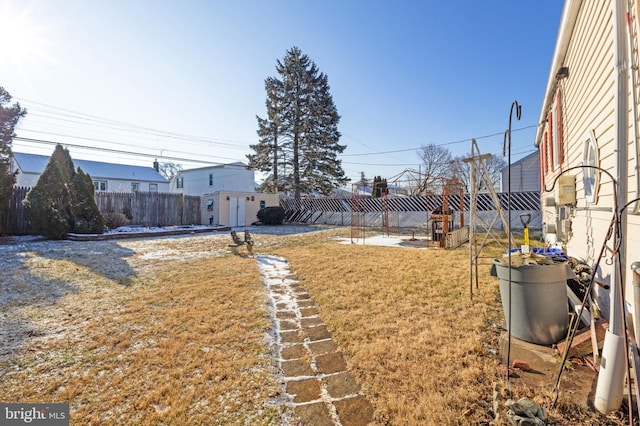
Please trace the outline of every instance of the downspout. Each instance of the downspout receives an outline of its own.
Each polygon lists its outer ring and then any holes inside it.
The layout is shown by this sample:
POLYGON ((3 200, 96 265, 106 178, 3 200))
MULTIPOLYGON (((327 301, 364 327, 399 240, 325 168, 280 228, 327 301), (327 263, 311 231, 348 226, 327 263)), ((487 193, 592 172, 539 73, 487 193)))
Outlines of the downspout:
MULTIPOLYGON (((631 267, 633 274, 634 303, 637 310, 640 305, 640 262, 634 262, 631 267)), ((638 342, 639 331, 640 327, 640 319, 636 315, 635 320, 635 334, 636 342, 638 342)))
MULTIPOLYGON (((631 13, 631 0, 627 1, 627 37, 629 61, 630 66, 632 105, 631 104, 632 112, 633 141, 634 161, 634 172, 636 183, 635 198, 640 198, 640 167, 639 163, 640 151, 637 123, 637 87, 636 74, 639 72, 638 67, 637 56, 633 55, 633 29, 631 13)), ((632 212, 634 214, 640 214, 640 202, 635 202, 632 212)), ((636 305, 634 315, 637 316, 638 305, 636 305)), ((635 10, 636 16, 639 12, 637 6, 635 10)))
MULTIPOLYGON (((618 253, 619 262, 613 261, 611 277, 609 327, 605 336, 600 373, 599 372, 594 404, 595 408, 603 414, 619 409, 622 403, 625 381, 627 357, 624 338, 625 334, 623 288, 625 271, 626 231, 626 211, 621 214, 619 226, 621 241, 618 253)), ((614 35, 614 58, 616 91, 615 120, 615 136, 616 140, 615 161, 615 173, 617 184, 617 204, 614 209, 626 205, 628 196, 627 191, 627 153, 628 127, 627 56, 625 27, 626 23, 626 0, 613 0, 612 5, 612 12, 614 35)))
MULTIPOLYGON (((632 104, 631 106, 632 112, 633 149, 634 153, 634 172, 636 181, 635 198, 640 198, 640 168, 639 161, 640 151, 637 121, 638 117, 637 92, 637 82, 636 77, 639 65, 636 57, 633 53, 633 29, 631 12, 632 8, 631 1, 627 0, 627 35, 628 51, 630 68, 632 104)), ((636 342, 640 342, 640 274, 640 263, 636 262, 630 267, 634 273, 634 278, 633 282, 634 288, 634 298, 633 311, 635 338, 636 342)), ((640 214, 640 202, 636 202, 633 208, 633 214, 640 214)), ((635 15, 639 13, 638 7, 635 8, 635 15)))

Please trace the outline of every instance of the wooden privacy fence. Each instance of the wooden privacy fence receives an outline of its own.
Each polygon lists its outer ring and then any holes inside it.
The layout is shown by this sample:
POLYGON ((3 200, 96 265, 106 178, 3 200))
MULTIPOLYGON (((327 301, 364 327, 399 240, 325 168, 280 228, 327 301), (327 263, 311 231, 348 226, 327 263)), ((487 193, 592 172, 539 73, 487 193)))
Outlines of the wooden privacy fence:
POLYGON ((148 226, 183 225, 200 224, 201 211, 200 207, 201 199, 196 196, 186 196, 182 194, 141 192, 127 193, 96 192, 95 197, 99 210, 103 213, 122 213, 130 216, 132 224, 148 226))
POLYGON ((14 187, 13 194, 9 199, 7 205, 0 209, 0 235, 23 235, 27 233, 27 224, 25 216, 25 208, 22 202, 30 188, 24 187, 14 187))
MULTIPOLYGON (((135 225, 153 226, 162 225, 182 225, 201 224, 201 198, 197 196, 186 196, 182 194, 137 192, 130 193, 95 192, 96 203, 101 213, 122 213, 131 217, 131 223, 135 225)), ((26 212, 22 202, 30 188, 20 187, 14 187, 13 194, 7 206, 0 208, 0 235, 23 235, 27 233, 27 225, 26 212)))

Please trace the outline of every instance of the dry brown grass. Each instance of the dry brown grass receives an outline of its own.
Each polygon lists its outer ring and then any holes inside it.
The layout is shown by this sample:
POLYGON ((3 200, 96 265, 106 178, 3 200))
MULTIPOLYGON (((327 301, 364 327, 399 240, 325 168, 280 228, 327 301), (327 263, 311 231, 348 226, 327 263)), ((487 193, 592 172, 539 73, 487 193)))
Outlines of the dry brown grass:
MULTIPOLYGON (((499 330, 492 324, 504 324, 497 281, 489 275, 490 259, 481 260, 479 285, 470 299, 468 248, 450 251, 348 245, 299 239, 298 246, 274 250, 276 254, 287 258, 304 287, 308 289, 319 307, 320 315, 334 334, 334 338, 344 352, 350 369, 356 376, 375 407, 375 424, 406 425, 424 425, 487 424, 493 420, 492 403, 493 383, 504 384, 503 377, 498 375, 498 359, 488 351, 498 347, 499 330)), ((587 411, 561 397, 558 407, 550 412, 551 424, 591 425, 596 424, 622 424, 587 411)), ((513 388, 516 399, 527 395, 547 407, 551 396, 542 389, 513 388)), ((495 256, 503 250, 498 244, 489 244, 482 256, 495 256)), ((504 419, 496 424, 507 424, 504 419)))
MULTIPOLYGON (((265 294, 254 259, 228 255, 228 235, 89 243, 39 243, 7 251, 1 250, 0 341, 0 400, 25 402, 70 401, 72 424, 281 424, 284 408, 277 404, 282 392, 265 336, 270 326, 265 305, 265 294)), ((375 409, 375 425, 488 424, 492 419, 492 385, 502 379, 497 374, 497 358, 488 351, 496 348, 499 331, 491 324, 503 322, 497 282, 488 273, 488 265, 481 266, 480 283, 472 301, 469 296, 468 250, 443 251, 338 244, 333 237, 349 235, 349 228, 294 236, 254 235, 256 252, 285 256, 301 284, 309 291, 353 372, 375 409)), ((564 398, 551 414, 551 424, 619 424, 584 411, 564 398)), ((532 389, 515 389, 513 393, 545 402, 549 397, 532 389)), ((490 256, 501 250, 495 247, 484 253, 490 256)))
MULTIPOLYGON (((0 400, 27 402, 70 401, 72 424, 279 424, 280 412, 274 401, 280 392, 265 335, 270 326, 265 306, 265 295, 253 260, 232 256, 166 261, 141 261, 140 256, 132 254, 131 273, 120 265, 123 275, 104 277, 109 268, 97 268, 97 272, 81 265, 81 253, 77 253, 79 264, 54 253, 47 254, 36 252, 27 252, 22 275, 17 269, 12 275, 13 282, 3 282, 3 288, 18 286, 36 294, 34 287, 48 281, 53 286, 68 286, 53 300, 16 299, 4 312, 4 318, 11 318, 15 324, 13 332, 21 333, 17 356, 3 356, 0 365, 0 400)), ((123 259, 103 259, 101 263, 120 263, 123 259)))

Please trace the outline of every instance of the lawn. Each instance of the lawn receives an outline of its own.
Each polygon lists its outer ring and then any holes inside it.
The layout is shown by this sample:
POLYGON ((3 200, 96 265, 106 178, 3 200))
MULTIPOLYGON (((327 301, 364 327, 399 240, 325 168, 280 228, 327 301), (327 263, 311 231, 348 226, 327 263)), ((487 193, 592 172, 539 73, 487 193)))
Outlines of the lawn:
MULTIPOLYGON (((2 322, 0 326, 0 402, 70 402, 72 424, 240 424, 261 425, 293 423, 272 352, 271 324, 263 286, 254 258, 230 255, 227 248, 228 234, 97 242, 38 242, 0 248, 2 322)), ((308 290, 361 389, 374 408, 374 425, 487 424, 493 420, 493 388, 503 385, 495 352, 500 331, 494 324, 503 322, 497 281, 488 275, 488 263, 481 266, 479 286, 469 298, 468 248, 450 251, 340 244, 334 238, 349 235, 348 227, 296 235, 254 234, 256 252, 285 257, 301 285, 308 290)), ((561 395, 557 409, 550 411, 551 424, 623 424, 582 410, 561 395)), ((514 389, 514 397, 528 396, 545 405, 549 396, 538 389, 514 389)), ((487 249, 485 256, 495 256, 501 249, 497 246, 487 249)))

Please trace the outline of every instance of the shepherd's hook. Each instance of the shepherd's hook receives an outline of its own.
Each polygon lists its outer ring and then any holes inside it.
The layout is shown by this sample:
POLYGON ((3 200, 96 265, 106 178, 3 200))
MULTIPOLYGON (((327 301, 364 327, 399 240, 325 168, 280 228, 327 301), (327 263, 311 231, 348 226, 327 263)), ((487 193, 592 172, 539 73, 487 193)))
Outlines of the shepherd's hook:
POLYGON ((507 164, 508 172, 507 184, 508 202, 507 200, 508 220, 507 222, 508 226, 507 232, 508 240, 508 261, 509 265, 508 272, 508 302, 507 325, 508 340, 507 347, 506 381, 511 398, 510 373, 511 337, 512 323, 512 296, 511 292, 512 274, 512 264, 511 260, 512 250, 512 236, 510 228, 511 226, 511 138, 513 111, 515 107, 517 121, 521 119, 521 107, 515 99, 511 104, 508 129, 505 131, 503 149, 503 157, 508 153, 508 160, 507 164))

